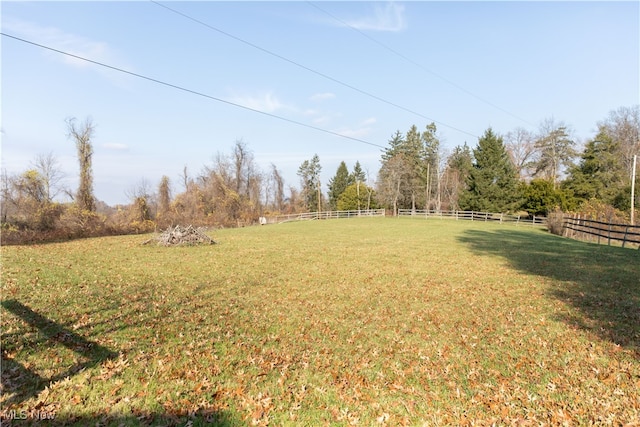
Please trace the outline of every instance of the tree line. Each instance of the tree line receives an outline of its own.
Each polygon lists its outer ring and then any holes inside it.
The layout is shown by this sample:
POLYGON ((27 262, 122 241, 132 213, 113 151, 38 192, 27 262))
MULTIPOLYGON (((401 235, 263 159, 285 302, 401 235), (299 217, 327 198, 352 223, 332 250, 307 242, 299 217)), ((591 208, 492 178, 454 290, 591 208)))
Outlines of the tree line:
POLYGON ((472 149, 466 142, 447 153, 443 148, 436 124, 430 123, 421 131, 413 124, 405 134, 397 130, 381 153, 380 168, 373 176, 356 161, 351 172, 343 160, 327 184, 328 193, 322 191, 320 157, 316 154, 298 167, 299 186, 286 184, 280 171, 274 163, 265 171, 257 166, 252 152, 243 140, 236 141, 229 153, 217 153, 209 164, 192 176, 185 166, 176 183, 164 175, 156 185, 143 180, 128 191, 129 205, 108 206, 96 199, 93 190, 92 160, 95 126, 90 118, 80 122, 73 118, 67 120, 68 138, 75 143, 80 172, 78 190, 72 191, 61 185, 63 174, 53 154, 38 155, 29 169, 13 176, 2 170, 1 205, 2 239, 5 243, 57 239, 110 234, 141 233, 178 224, 229 227, 253 224, 262 216, 310 211, 371 209, 383 207, 394 213, 399 209, 464 210, 499 212, 521 212, 533 215, 546 215, 555 210, 581 212, 592 217, 621 220, 629 220, 633 158, 640 153, 640 107, 635 106, 616 109, 597 125, 597 133, 579 149, 568 125, 553 119, 544 120, 536 133, 520 127, 501 136, 489 127, 472 149))
MULTIPOLYGON (((492 212, 521 212, 533 215, 546 215, 555 210, 581 212, 594 218, 623 221, 630 219, 632 170, 634 156, 640 155, 640 108, 636 106, 620 108, 609 113, 608 117, 597 124, 597 132, 580 150, 567 125, 552 119, 543 120, 538 132, 530 132, 520 127, 501 136, 489 127, 479 139, 473 150, 466 143, 456 147, 447 156, 442 150, 435 124, 431 123, 421 133, 414 124, 404 135, 399 130, 392 136, 381 157, 381 165, 376 185, 380 203, 396 212, 400 209, 465 210, 492 212)), ((635 207, 640 205, 637 197, 635 207)))

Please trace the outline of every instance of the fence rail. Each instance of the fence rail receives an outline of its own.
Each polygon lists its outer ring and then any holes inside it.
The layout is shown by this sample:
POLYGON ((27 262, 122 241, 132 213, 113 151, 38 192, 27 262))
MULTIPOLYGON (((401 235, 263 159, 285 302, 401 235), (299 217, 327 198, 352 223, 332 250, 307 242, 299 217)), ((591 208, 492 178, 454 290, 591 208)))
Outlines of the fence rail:
POLYGON ((385 209, 374 209, 372 210, 356 210, 334 211, 313 212, 274 216, 268 217, 264 217, 264 224, 271 224, 293 221, 310 220, 347 218, 366 217, 385 217, 385 209))
POLYGON ((510 223, 518 225, 527 225, 546 226, 546 217, 512 215, 508 214, 470 211, 446 211, 424 210, 398 209, 398 216, 406 216, 430 218, 464 220, 489 222, 492 221, 503 223, 510 223))
POLYGON ((622 248, 629 244, 637 244, 640 250, 640 226, 635 226, 627 224, 605 222, 580 218, 577 214, 573 216, 565 216, 563 222, 563 236, 579 239, 595 241, 599 244, 605 239, 610 246, 612 241, 622 242, 622 248))

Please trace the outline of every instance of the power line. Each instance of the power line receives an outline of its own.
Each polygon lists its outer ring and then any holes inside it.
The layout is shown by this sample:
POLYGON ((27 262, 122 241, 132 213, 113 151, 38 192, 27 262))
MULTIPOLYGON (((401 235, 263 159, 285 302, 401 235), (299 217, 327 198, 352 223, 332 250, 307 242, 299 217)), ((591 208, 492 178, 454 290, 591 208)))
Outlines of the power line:
POLYGON ((428 73, 442 80, 463 92, 472 97, 525 123, 532 126, 536 126, 528 121, 475 94, 452 81, 443 76, 438 74, 419 63, 374 38, 357 28, 344 21, 310 1, 307 1, 307 3, 337 21, 349 28, 357 32, 364 37, 388 51, 428 73))
POLYGON ((290 123, 343 138, 358 142, 383 149, 387 149, 384 146, 329 130, 270 113, 262 111, 239 104, 197 91, 140 74, 73 54, 18 37, 0 31, 1 35, 38 47, 90 63, 139 78, 158 84, 192 94, 240 108, 284 121, 290 123))
POLYGON ((167 10, 230 38, 277 58, 343 86, 374 99, 425 119, 464 134, 477 138, 479 137, 474 134, 426 116, 420 113, 375 95, 316 70, 294 61, 272 51, 259 46, 241 38, 224 31, 198 19, 158 2, 154 0, 150 0, 150 2, 167 10))

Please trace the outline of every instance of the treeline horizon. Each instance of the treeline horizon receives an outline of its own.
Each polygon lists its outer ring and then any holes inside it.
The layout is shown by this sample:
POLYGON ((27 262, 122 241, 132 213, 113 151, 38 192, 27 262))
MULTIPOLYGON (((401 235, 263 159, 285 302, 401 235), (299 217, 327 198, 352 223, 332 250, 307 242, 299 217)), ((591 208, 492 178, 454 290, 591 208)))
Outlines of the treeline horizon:
POLYGON ((381 153, 381 166, 374 177, 365 174, 357 161, 350 171, 343 160, 327 184, 328 191, 324 194, 320 180, 321 160, 317 154, 302 163, 297 172, 299 185, 285 183, 282 173, 273 162, 266 171, 259 168, 249 147, 243 140, 237 140, 229 153, 219 153, 193 177, 184 167, 177 183, 164 176, 155 185, 143 179, 126 193, 130 204, 110 206, 98 200, 93 193, 92 142, 95 126, 90 117, 81 122, 67 118, 68 137, 76 146, 80 172, 78 189, 74 192, 62 185, 63 174, 53 153, 36 155, 31 168, 13 175, 2 170, 1 205, 2 243, 17 243, 113 234, 145 233, 177 224, 217 227, 234 227, 256 224, 260 216, 316 211, 385 208, 396 214, 399 209, 468 210, 511 213, 518 212, 543 216, 555 211, 580 213, 595 219, 630 221, 633 157, 640 154, 640 106, 613 109, 597 126, 597 132, 579 150, 570 127, 561 121, 546 118, 535 133, 520 127, 501 135, 489 127, 472 148, 466 143, 445 154, 435 123, 427 124, 421 132, 415 124, 404 133, 397 129, 381 153), (57 201, 63 195, 68 201, 57 201))

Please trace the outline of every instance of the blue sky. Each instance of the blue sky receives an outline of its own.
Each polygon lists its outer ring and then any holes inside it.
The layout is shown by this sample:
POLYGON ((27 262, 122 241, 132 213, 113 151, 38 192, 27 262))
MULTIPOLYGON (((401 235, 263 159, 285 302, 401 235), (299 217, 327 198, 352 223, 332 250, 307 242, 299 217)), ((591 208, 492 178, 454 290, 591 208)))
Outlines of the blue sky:
POLYGON ((317 152, 323 169, 322 180, 325 185, 343 159, 351 169, 357 159, 375 180, 382 148, 397 129, 404 133, 414 124, 421 130, 434 120, 446 152, 467 141, 471 147, 489 126, 502 135, 520 126, 535 132, 540 122, 551 117, 568 125, 579 143, 595 135, 596 126, 611 110, 640 103, 640 2, 160 2, 189 18, 149 1, 123 2, 1 2, 2 32, 206 95, 193 94, 56 53, 4 36, 0 39, 2 54, 2 167, 13 173, 25 171, 37 155, 52 152, 67 175, 67 186, 76 189, 78 169, 74 144, 66 136, 66 117, 91 118, 96 125, 93 163, 95 196, 109 204, 128 203, 125 193, 144 179, 155 187, 163 174, 171 178, 175 192, 181 191, 178 177, 185 165, 193 177, 219 152, 229 153, 236 140, 243 139, 264 171, 273 163, 283 172, 287 185, 299 186, 297 167, 317 152), (290 120, 286 121, 235 106, 229 102, 290 120), (327 131, 296 125, 292 121, 327 131))

